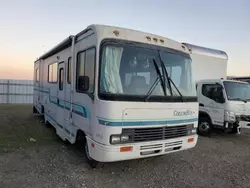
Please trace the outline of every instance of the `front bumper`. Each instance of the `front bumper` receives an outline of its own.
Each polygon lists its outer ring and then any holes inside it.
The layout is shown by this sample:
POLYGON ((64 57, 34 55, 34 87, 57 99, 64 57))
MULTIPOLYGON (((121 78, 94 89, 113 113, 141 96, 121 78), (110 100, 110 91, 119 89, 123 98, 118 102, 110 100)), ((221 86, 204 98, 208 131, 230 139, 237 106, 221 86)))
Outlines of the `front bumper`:
POLYGON ((187 136, 178 138, 156 141, 136 143, 117 145, 111 145, 109 146, 98 143, 87 137, 88 147, 89 147, 90 157, 97 161, 102 162, 110 162, 127 160, 134 159, 149 157, 161 155, 169 153, 171 153, 188 149, 195 147, 197 142, 198 136, 199 135, 194 135, 190 136, 187 136), (120 152, 120 148, 123 147, 130 147, 128 146, 132 146, 132 151, 120 152), (191 138, 192 142, 189 142, 191 138))
POLYGON ((239 118, 240 121, 243 121, 250 122, 250 115, 241 115, 239 118))

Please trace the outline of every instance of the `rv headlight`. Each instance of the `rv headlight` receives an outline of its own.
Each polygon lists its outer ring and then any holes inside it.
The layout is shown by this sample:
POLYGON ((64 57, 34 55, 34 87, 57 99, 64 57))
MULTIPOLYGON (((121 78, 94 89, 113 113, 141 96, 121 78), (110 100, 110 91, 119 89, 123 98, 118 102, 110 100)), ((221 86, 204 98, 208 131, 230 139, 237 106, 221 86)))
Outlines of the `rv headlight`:
POLYGON ((111 142, 111 144, 115 144, 120 143, 121 139, 119 135, 112 135, 110 140, 111 142))
POLYGON ((194 124, 189 124, 188 126, 187 124, 188 135, 191 135, 196 134, 196 129, 198 128, 194 127, 194 124))
POLYGON ((190 133, 195 134, 196 133, 196 129, 194 129, 190 131, 192 132, 190 133))
POLYGON ((125 143, 129 141, 130 137, 127 135, 111 135, 110 139, 110 143, 113 144, 125 143))
POLYGON ((129 141, 129 136, 127 135, 122 135, 121 138, 121 142, 124 142, 129 141))
POLYGON ((235 122, 236 120, 235 113, 233 112, 225 111, 225 121, 230 122, 235 122))

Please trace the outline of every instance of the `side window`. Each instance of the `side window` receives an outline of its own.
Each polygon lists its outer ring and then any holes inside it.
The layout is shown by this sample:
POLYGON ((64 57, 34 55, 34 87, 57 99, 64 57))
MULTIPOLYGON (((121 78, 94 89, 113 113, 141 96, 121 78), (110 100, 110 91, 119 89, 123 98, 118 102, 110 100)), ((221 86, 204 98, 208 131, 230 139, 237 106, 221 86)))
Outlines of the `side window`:
POLYGON ((88 76, 89 78, 89 92, 92 93, 93 93, 94 89, 94 76, 95 68, 94 70, 95 66, 95 48, 91 48, 93 49, 90 49, 86 51, 85 62, 85 76, 88 76))
POLYGON ((211 99, 212 99, 212 93, 214 89, 213 85, 211 84, 206 84, 202 85, 202 94, 207 97, 211 99))
POLYGON ((89 79, 89 88, 87 92, 92 93, 93 93, 94 89, 94 84, 95 60, 95 48, 92 48, 85 51, 79 53, 77 57, 77 62, 76 71, 77 69, 76 76, 76 90, 79 92, 81 92, 81 90, 78 85, 78 83, 79 77, 83 76, 87 76, 89 79))
POLYGON ((85 66, 85 52, 80 52, 82 53, 78 54, 77 67, 77 77, 82 76, 84 76, 85 66))
POLYGON ((68 84, 71 84, 71 57, 69 57, 68 62, 68 70, 67 68, 68 71, 67 76, 67 80, 68 84))
POLYGON ((57 83, 58 72, 57 71, 58 64, 56 63, 52 63, 54 64, 50 64, 48 67, 48 82, 51 83, 57 83))
POLYGON ((215 102, 220 102, 223 96, 223 94, 220 86, 215 84, 204 84, 202 87, 202 94, 207 97, 211 99, 212 100, 217 101, 215 102))
POLYGON ((59 90, 63 90, 64 78, 64 70, 65 69, 61 68, 59 70, 59 90))
POLYGON ((39 72, 39 68, 36 69, 35 77, 35 81, 38 82, 39 82, 40 78, 39 72))

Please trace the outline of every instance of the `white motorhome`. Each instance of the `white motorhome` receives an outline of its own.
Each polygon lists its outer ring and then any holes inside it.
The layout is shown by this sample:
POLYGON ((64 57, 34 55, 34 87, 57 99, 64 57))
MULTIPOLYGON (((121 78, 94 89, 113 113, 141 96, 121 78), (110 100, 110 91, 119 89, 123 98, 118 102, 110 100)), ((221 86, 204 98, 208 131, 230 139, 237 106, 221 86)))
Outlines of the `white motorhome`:
POLYGON ((211 49, 190 44, 186 43, 182 43, 190 49, 193 66, 193 70, 194 76, 196 83, 197 93, 199 105, 199 122, 198 131, 202 134, 208 134, 213 127, 219 128, 223 128, 223 129, 233 133, 239 133, 240 129, 240 121, 245 121, 250 122, 250 85, 245 82, 231 80, 227 80, 227 63, 228 57, 226 53, 222 51, 211 49))
POLYGON ((55 47, 40 57, 34 64, 35 95, 34 100, 34 113, 44 114, 44 119, 55 127, 57 133, 63 140, 67 140, 72 143, 80 142, 85 150, 89 163, 94 167, 100 162, 108 162, 126 160, 160 155, 192 148, 196 145, 197 139, 196 131, 198 123, 198 106, 194 82, 192 77, 190 53, 186 47, 180 43, 160 36, 123 28, 100 25, 91 25, 77 35, 68 37, 55 47))

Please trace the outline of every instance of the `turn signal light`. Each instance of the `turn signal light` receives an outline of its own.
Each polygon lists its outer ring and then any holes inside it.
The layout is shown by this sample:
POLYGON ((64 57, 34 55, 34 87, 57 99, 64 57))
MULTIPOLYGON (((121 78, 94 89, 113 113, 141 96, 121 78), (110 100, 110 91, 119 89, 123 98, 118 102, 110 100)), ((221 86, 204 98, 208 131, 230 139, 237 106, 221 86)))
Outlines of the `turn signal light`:
POLYGON ((120 152, 125 152, 132 151, 133 147, 131 146, 125 146, 127 147, 122 147, 120 148, 120 152))
POLYGON ((187 142, 190 143, 190 142, 194 142, 194 138, 188 138, 187 142))

